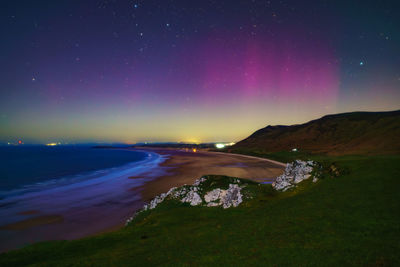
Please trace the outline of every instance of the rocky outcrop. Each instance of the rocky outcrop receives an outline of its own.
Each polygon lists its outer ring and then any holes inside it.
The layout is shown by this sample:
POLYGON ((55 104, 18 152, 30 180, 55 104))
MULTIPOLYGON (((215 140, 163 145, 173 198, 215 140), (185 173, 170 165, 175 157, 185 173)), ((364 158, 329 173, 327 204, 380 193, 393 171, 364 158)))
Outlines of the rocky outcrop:
POLYGON ((206 181, 206 178, 202 177, 201 178, 196 180, 193 184, 193 186, 198 186, 205 181, 206 181))
MULTIPOLYGON (((277 177, 275 181, 272 185, 274 189, 281 191, 285 191, 296 186, 298 183, 311 177, 311 173, 316 163, 312 161, 307 161, 295 160, 294 162, 288 163, 283 174, 277 177)), ((317 182, 317 177, 314 177, 313 182, 317 182)))
MULTIPOLYGON (((238 206, 243 202, 244 198, 242 189, 251 184, 244 180, 223 176, 209 176, 202 177, 194 182, 193 185, 185 185, 178 188, 174 187, 167 192, 155 197, 131 218, 127 220, 127 224, 132 221, 136 215, 144 211, 153 209, 166 200, 177 200, 183 203, 187 203, 193 206, 198 206, 215 207, 219 206, 225 209, 238 206)), ((287 164, 284 173, 276 179, 272 186, 275 190, 284 191, 294 187, 302 181, 310 178, 314 168, 318 169, 320 166, 316 162, 298 160, 287 164)), ((314 171, 313 183, 318 180, 317 176, 314 171)), ((246 199, 251 197, 247 192, 246 199)), ((260 184, 255 184, 251 186, 260 186, 260 184)))
POLYGON ((167 199, 173 199, 178 200, 184 203, 188 203, 192 206, 196 206, 201 205, 209 207, 222 206, 224 209, 232 207, 236 207, 243 202, 243 196, 241 191, 246 185, 239 186, 240 182, 240 179, 234 179, 231 184, 230 182, 227 189, 216 188, 207 190, 207 186, 202 186, 207 180, 204 176, 203 178, 198 179, 190 186, 186 185, 178 188, 175 187, 170 189, 167 193, 163 193, 153 199, 147 204, 145 204, 141 210, 137 212, 134 216, 127 220, 127 225, 139 213, 148 210, 154 209, 161 203, 167 199))
POLYGON ((207 203, 211 203, 215 201, 220 199, 221 195, 221 192, 222 190, 218 188, 216 189, 215 189, 207 193, 204 197, 204 198, 206 202, 207 203))
POLYGON ((181 201, 184 202, 190 203, 191 206, 196 206, 202 203, 203 202, 200 196, 197 192, 193 191, 189 191, 186 195, 181 201))
POLYGON ((240 187, 236 184, 229 184, 229 188, 227 190, 223 190, 218 188, 211 191, 207 193, 204 197, 205 202, 206 202, 208 207, 218 206, 222 206, 224 208, 236 207, 241 203, 243 202, 241 191, 241 187, 240 187))

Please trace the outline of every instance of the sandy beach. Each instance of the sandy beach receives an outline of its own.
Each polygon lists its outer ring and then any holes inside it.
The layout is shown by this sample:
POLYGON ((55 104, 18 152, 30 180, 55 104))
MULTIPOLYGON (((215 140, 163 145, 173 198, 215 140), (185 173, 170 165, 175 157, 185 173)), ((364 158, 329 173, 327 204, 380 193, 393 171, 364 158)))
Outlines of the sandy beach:
POLYGON ((224 175, 250 179, 259 182, 272 182, 278 176, 282 174, 285 167, 285 164, 271 160, 242 155, 216 152, 198 151, 194 152, 190 150, 186 151, 185 150, 151 149, 157 153, 168 156, 168 159, 160 165, 167 169, 167 173, 160 177, 145 184, 141 190, 142 198, 147 202, 157 195, 167 191, 172 187, 178 187, 187 184, 191 184, 203 175, 224 175))
POLYGON ((131 216, 147 202, 157 195, 167 191, 171 188, 192 183, 203 175, 214 174, 232 176, 251 179, 260 182, 271 182, 284 171, 285 164, 264 159, 241 155, 214 152, 168 149, 140 148, 158 158, 154 161, 148 162, 133 173, 129 172, 130 169, 104 177, 90 180, 81 185, 55 189, 36 195, 2 203, 2 213, 4 218, 12 214, 18 216, 18 220, 0 224, 0 251, 5 251, 40 241, 51 240, 69 240, 120 229, 124 225, 126 220, 131 216))

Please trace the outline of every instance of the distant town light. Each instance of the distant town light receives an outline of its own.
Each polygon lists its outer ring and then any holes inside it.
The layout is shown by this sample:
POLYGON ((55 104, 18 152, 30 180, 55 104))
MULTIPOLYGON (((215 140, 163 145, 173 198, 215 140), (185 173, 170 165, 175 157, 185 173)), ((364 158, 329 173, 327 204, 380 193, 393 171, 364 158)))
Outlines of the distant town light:
POLYGON ((293 152, 297 152, 299 150, 297 148, 293 148, 292 151, 293 152))
POLYGON ((46 144, 46 146, 56 146, 58 144, 56 143, 50 143, 46 144))
POLYGON ((225 147, 225 144, 219 143, 214 145, 217 147, 215 148, 221 149, 225 147))

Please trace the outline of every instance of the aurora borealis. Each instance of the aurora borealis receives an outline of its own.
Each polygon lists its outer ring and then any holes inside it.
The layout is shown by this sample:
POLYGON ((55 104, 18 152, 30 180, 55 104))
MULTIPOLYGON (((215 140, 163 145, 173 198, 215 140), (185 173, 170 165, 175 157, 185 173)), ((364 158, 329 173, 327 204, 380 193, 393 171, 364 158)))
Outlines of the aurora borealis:
POLYGON ((0 141, 5 142, 21 139, 35 143, 58 142, 89 142, 187 141, 198 142, 241 140, 255 130, 270 124, 288 124, 301 123, 328 114, 360 110, 371 111, 400 109, 400 12, 396 1, 206 1, 110 1, 3 1, 1 5, 0 100, 0 141))

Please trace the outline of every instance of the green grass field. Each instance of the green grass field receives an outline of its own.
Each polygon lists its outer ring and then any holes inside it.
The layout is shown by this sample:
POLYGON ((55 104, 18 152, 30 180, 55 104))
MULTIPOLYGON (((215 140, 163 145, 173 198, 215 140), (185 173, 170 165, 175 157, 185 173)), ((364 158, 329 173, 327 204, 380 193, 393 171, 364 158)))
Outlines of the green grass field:
MULTIPOLYGON (((334 178, 326 177, 315 184, 308 180, 302 183, 293 191, 282 193, 274 192, 269 184, 256 187, 256 197, 236 208, 224 209, 220 208, 192 207, 171 201, 162 204, 154 210, 140 214, 129 226, 119 231, 74 241, 45 242, 0 255, 0 266, 39 265, 55 266, 84 265, 102 266, 106 265, 121 266, 129 265, 146 266, 150 265, 183 266, 187 265, 200 266, 339 266, 400 266, 400 156, 346 156, 338 157, 310 156, 318 161, 327 163, 333 162, 345 172, 341 176, 334 178)), ((290 159, 299 155, 280 153, 274 159, 290 159)))

